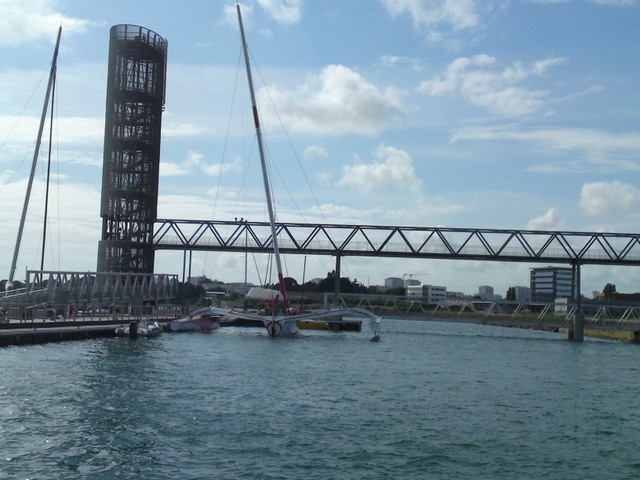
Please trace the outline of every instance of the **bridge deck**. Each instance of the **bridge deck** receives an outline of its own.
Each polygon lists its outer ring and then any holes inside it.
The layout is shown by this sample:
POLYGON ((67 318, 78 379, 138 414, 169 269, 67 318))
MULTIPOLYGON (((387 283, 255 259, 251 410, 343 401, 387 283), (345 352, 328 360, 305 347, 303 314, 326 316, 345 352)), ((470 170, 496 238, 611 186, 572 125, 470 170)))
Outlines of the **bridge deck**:
MULTIPOLYGON (((482 260, 516 262, 541 262, 546 263, 640 265, 640 233, 626 233, 479 229, 454 228, 295 223, 277 223, 277 235, 281 252, 291 254, 453 259, 482 260)), ((184 250, 270 252, 272 248, 272 238, 268 222, 179 220, 157 220, 154 229, 153 243, 157 250, 184 250)))

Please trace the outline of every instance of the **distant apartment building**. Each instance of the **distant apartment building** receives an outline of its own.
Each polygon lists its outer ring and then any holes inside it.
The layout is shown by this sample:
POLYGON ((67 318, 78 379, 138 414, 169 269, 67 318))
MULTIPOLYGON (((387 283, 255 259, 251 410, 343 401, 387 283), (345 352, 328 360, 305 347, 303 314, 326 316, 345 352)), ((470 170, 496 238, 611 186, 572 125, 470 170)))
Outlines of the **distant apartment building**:
POLYGON ((548 267, 531 269, 530 278, 530 297, 531 301, 541 301, 554 302, 558 298, 572 298, 572 269, 568 267, 552 267, 548 267))
POLYGON ((421 281, 417 279, 409 278, 410 279, 405 279, 404 282, 403 281, 405 287, 414 286, 420 286, 422 282, 421 281))
POLYGON ((479 292, 478 294, 481 299, 486 300, 493 300, 494 298, 494 288, 491 286, 480 286, 479 288, 479 292))
POLYGON ((464 299, 468 297, 464 292, 457 291, 447 291, 445 296, 449 299, 464 299))
POLYGON ((515 300, 518 301, 529 301, 530 299, 530 293, 531 289, 529 287, 523 286, 516 286, 514 287, 515 293, 515 300))
POLYGON ((402 278, 396 277, 387 277, 389 278, 385 278, 384 285, 386 289, 404 287, 404 283, 402 278))
POLYGON ((435 304, 447 299, 447 291, 445 286, 423 285, 413 285, 411 286, 407 286, 407 298, 417 299, 421 299, 429 303, 435 304))

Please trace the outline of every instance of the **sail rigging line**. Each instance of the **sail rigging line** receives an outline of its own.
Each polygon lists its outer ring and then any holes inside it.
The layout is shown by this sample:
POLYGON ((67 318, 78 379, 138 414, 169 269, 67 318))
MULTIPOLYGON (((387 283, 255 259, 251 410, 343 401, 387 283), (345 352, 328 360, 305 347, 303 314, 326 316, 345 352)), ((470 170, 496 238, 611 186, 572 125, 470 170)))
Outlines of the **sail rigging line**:
MULTIPOLYGON (((23 117, 26 110, 38 90, 39 90, 43 80, 47 74, 49 70, 45 70, 42 75, 28 99, 27 101, 18 115, 2 143, 0 145, 0 153, 3 149, 20 121, 23 117)), ((6 187, 20 169, 25 160, 28 155, 25 155, 16 169, 13 170, 9 176, 4 184, 0 188, 0 193, 2 193, 6 187)), ((35 147, 36 142, 34 142, 35 147)))
MULTIPOLYGON (((288 132, 268 88, 267 88, 266 83, 262 77, 259 67, 256 65, 257 72, 264 86, 263 89, 265 91, 273 109, 291 150, 301 172, 306 184, 309 189, 320 214, 325 224, 329 223, 326 218, 310 182, 296 149, 295 148, 288 132)), ((287 186, 287 182, 285 182, 276 166, 276 169, 289 195, 302 217, 304 218, 304 215, 287 186)))
MULTIPOLYGON (((261 75, 259 67, 254 63, 257 72, 264 86, 263 88, 267 93, 273 109, 277 116, 278 120, 300 169, 301 172, 318 209, 318 211, 325 224, 329 223, 326 218, 308 178, 286 128, 277 108, 261 75)), ((274 169, 284 188, 287 192, 293 204, 302 218, 306 220, 305 216, 288 186, 288 182, 286 182, 276 162, 271 161, 267 165, 274 169)), ((343 278, 351 278, 351 274, 344 258, 342 258, 341 266, 346 270, 347 276, 343 278)), ((265 149, 268 154, 267 159, 273 158, 269 149, 268 142, 265 142, 265 149)), ((275 202, 275 197, 276 193, 272 191, 272 198, 274 198, 274 209, 277 209, 277 202, 275 202)), ((289 270, 286 265, 286 256, 282 258, 285 265, 285 271, 289 270)))
POLYGON ((274 213, 272 203, 272 192, 267 173, 264 149, 262 138, 262 133, 259 119, 250 65, 248 50, 240 8, 240 4, 237 4, 237 11, 242 42, 245 60, 247 77, 251 98, 254 123, 260 156, 263 175, 263 180, 269 215, 269 221, 271 228, 275 259, 278 275, 278 281, 282 297, 282 301, 286 304, 287 298, 282 271, 278 240, 276 232, 274 213))
MULTIPOLYGON (((317 207, 319 213, 325 224, 329 223, 326 218, 320 204, 310 183, 299 157, 277 108, 261 75, 259 67, 254 63, 259 76, 265 86, 263 87, 266 92, 271 102, 272 107, 277 116, 278 120, 300 169, 317 207)), ((273 168, 277 174, 289 197, 301 216, 306 222, 306 218, 300 207, 288 186, 288 182, 285 181, 280 170, 275 162, 269 162, 269 166, 273 168)), ((344 278, 351 278, 351 274, 344 258, 342 260, 342 267, 346 270, 347 276, 344 278)), ((270 152, 267 144, 265 148, 268 153, 268 158, 273 158, 270 152)), ((274 208, 277 208, 277 202, 274 202, 274 208)), ((286 265, 286 256, 282 258, 286 265)), ((275 198, 275 192, 272 192, 273 198, 275 198)), ((285 264, 285 270, 288 270, 286 266, 285 264)))
MULTIPOLYGON (((220 164, 217 183, 214 197, 212 213, 211 214, 211 219, 215 220, 216 216, 217 204, 219 198, 221 181, 227 154, 228 142, 232 116, 233 106, 235 101, 240 72, 240 66, 242 62, 242 53, 240 52, 238 57, 236 73, 236 78, 234 84, 231 102, 231 106, 229 109, 223 146, 222 157, 220 164)), ((208 251, 205 251, 205 256, 202 269, 202 273, 204 276, 208 257, 208 251)), ((218 259, 219 259, 219 255, 215 257, 214 264, 211 268, 214 269, 218 259)))
POLYGON ((52 142, 53 134, 54 115, 55 95, 55 90, 57 71, 56 67, 52 72, 53 77, 52 80, 51 103, 50 114, 49 135, 48 154, 45 187, 45 199, 43 221, 42 248, 40 267, 40 271, 44 271, 44 264, 46 245, 48 218, 49 196, 51 169, 52 142))
POLYGON ((25 224, 26 218, 35 172, 44 126, 47 110, 52 89, 52 85, 57 65, 57 60, 62 30, 62 26, 59 26, 51 67, 39 129, 33 158, 32 165, 20 221, 18 233, 11 266, 9 274, 8 283, 12 284, 17 262, 17 260, 25 224))
POLYGON ((256 256, 253 254, 252 253, 252 258, 254 262, 254 267, 258 276, 259 285, 264 285, 262 281, 262 277, 261 277, 259 268, 257 262, 256 256))
POLYGON ((225 139, 223 145, 222 159, 219 170, 218 179, 214 201, 214 205, 211 218, 215 219, 217 204, 221 182, 222 174, 224 170, 225 163, 227 156, 227 152, 229 140, 233 106, 235 100, 239 78, 239 70, 242 60, 241 52, 238 59, 238 66, 236 74, 236 78, 234 85, 229 113, 227 120, 225 135, 225 139))
MULTIPOLYGON (((58 118, 59 112, 59 95, 55 95, 55 99, 51 103, 52 114, 51 121, 51 125, 56 131, 52 130, 50 136, 50 145, 55 148, 55 153, 51 148, 49 154, 49 162, 55 166, 54 180, 55 179, 56 194, 55 198, 56 214, 55 232, 58 237, 54 243, 52 232, 48 234, 49 241, 48 246, 50 252, 52 267, 55 271, 61 264, 61 232, 60 228, 61 224, 60 219, 61 196, 60 187, 60 152, 59 129, 60 123, 58 118), (54 246, 57 246, 57 251, 55 251, 54 246)), ((47 215, 47 218, 51 218, 51 215, 47 215)), ((48 180, 46 185, 49 186, 48 180)), ((46 198, 50 198, 49 194, 46 198)), ((57 82, 57 78, 54 80, 57 82)))
POLYGON ((57 240, 58 268, 61 268, 61 248, 62 244, 61 237, 61 214, 60 210, 62 202, 61 201, 60 178, 61 178, 60 171, 60 150, 59 131, 60 123, 58 120, 59 110, 58 106, 59 98, 59 94, 56 98, 56 106, 55 110, 56 114, 56 120, 55 124, 56 132, 56 139, 55 143, 56 149, 55 157, 56 175, 56 207, 57 213, 56 217, 57 221, 56 226, 57 240))

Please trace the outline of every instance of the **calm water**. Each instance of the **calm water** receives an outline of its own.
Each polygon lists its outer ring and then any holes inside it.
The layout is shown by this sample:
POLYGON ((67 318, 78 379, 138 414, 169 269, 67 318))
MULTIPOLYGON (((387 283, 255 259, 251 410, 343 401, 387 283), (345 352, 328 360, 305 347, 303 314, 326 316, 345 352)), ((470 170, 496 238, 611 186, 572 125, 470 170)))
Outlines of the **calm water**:
POLYGON ((241 478, 274 479, 407 479, 636 478, 640 476, 640 353, 638 346, 608 342, 568 343, 562 335, 474 325, 386 320, 381 343, 369 342, 369 333, 304 332, 301 338, 272 340, 259 329, 224 329, 213 334, 166 334, 155 340, 108 339, 0 349, 0 478, 104 479, 121 478, 177 479, 241 478))

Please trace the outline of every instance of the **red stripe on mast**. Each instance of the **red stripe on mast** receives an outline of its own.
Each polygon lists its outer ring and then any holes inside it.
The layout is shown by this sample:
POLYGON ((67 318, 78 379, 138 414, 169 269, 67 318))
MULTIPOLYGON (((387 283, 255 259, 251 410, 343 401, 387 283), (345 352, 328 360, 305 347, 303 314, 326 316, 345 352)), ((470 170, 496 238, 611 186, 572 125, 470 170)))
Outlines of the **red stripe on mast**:
POLYGON ((283 275, 280 273, 278 274, 279 286, 280 291, 283 296, 283 299, 284 303, 287 303, 287 297, 283 275))

